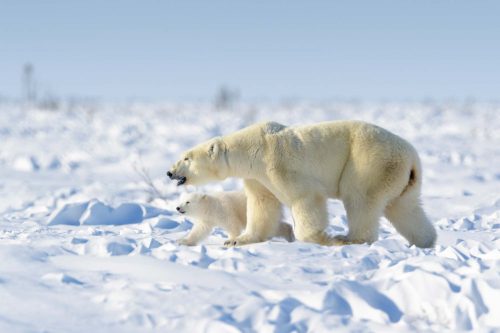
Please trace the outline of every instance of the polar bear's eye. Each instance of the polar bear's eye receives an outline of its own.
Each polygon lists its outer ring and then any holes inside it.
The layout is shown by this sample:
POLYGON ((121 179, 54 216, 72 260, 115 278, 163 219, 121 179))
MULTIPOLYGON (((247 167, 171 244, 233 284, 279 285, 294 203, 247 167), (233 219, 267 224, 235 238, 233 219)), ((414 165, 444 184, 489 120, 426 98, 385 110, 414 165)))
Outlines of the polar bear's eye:
POLYGON ((187 156, 185 159, 184 157, 184 161, 188 161, 189 159, 187 156))
POLYGON ((186 204, 189 204, 191 202, 187 201, 186 204))

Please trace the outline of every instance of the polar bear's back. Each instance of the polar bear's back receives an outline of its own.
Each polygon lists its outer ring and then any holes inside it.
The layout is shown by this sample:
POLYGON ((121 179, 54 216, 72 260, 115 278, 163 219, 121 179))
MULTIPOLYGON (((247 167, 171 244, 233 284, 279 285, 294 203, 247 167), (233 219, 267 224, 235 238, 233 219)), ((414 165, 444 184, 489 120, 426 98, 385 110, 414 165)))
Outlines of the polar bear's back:
POLYGON ((415 165, 419 164, 418 154, 415 148, 407 141, 401 137, 387 130, 375 125, 359 121, 350 123, 350 150, 351 158, 359 162, 370 163, 375 163, 384 167, 388 167, 395 164, 402 164, 415 165))
MULTIPOLYGON (((265 131, 266 157, 272 163, 274 172, 278 173, 285 182, 291 182, 295 179, 309 179, 308 183, 317 188, 323 188, 328 195, 335 197, 339 196, 339 185, 343 176, 349 175, 358 181, 372 182, 378 180, 384 183, 391 182, 392 175, 409 173, 412 167, 416 168, 418 175, 420 166, 416 151, 406 140, 378 126, 360 121, 330 121, 310 125, 286 127, 271 126, 278 131, 265 131)), ((269 125, 263 127, 268 129, 269 125)))
POLYGON ((286 128, 294 135, 287 135, 290 137, 296 137, 302 143, 317 146, 317 149, 308 149, 314 152, 316 150, 322 154, 322 158, 333 155, 337 160, 342 158, 344 154, 368 156, 373 155, 382 160, 392 159, 398 155, 404 155, 404 158, 412 158, 417 157, 416 151, 410 143, 397 135, 387 130, 375 125, 361 121, 349 120, 344 121, 337 121, 323 122, 317 124, 286 128))
POLYGON ((286 127, 298 135, 314 137, 315 141, 330 140, 333 138, 343 138, 348 140, 352 143, 357 143, 354 141, 364 140, 368 140, 372 143, 391 141, 392 142, 400 142, 411 146, 407 141, 393 133, 383 128, 373 124, 362 121, 354 120, 342 120, 338 121, 331 121, 294 127, 286 127))

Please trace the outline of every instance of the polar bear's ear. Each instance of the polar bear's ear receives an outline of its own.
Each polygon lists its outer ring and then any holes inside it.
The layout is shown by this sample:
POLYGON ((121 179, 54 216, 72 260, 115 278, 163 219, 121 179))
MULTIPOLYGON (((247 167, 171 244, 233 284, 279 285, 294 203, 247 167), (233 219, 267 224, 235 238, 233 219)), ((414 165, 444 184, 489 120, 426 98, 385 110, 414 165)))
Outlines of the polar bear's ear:
POLYGON ((210 145, 208 151, 208 155, 213 159, 218 156, 219 153, 221 149, 221 143, 219 139, 215 139, 210 145))

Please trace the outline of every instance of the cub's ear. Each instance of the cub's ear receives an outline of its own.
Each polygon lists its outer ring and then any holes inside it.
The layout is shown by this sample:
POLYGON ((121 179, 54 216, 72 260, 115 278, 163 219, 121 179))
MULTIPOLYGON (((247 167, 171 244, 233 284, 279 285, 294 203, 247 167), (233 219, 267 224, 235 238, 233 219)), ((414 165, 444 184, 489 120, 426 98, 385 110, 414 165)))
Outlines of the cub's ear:
POLYGON ((213 159, 215 159, 219 154, 222 150, 222 146, 223 144, 221 139, 216 137, 210 145, 208 151, 208 156, 213 159))

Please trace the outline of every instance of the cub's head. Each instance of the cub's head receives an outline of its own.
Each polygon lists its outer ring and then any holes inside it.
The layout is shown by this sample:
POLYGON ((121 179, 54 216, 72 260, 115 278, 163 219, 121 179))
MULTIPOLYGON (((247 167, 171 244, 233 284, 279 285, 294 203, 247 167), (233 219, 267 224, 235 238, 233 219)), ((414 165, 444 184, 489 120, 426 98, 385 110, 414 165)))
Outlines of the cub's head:
POLYGON ((207 195, 199 193, 189 193, 187 194, 183 194, 180 199, 178 205, 176 209, 180 214, 184 214, 188 216, 196 216, 204 213, 205 207, 205 203, 207 200, 207 195))
POLYGON ((227 165, 226 146, 223 141, 222 138, 218 137, 201 144, 183 153, 180 160, 176 162, 173 166, 167 173, 170 178, 178 181, 176 185, 200 185, 212 181, 225 179, 227 176, 227 165))

